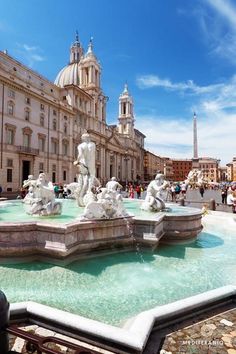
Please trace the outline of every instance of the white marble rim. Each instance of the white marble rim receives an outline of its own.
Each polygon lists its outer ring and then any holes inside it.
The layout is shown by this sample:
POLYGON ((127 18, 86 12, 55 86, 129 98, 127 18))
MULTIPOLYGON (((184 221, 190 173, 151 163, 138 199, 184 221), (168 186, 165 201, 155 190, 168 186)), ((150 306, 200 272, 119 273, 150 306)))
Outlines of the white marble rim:
POLYGON ((161 322, 165 322, 174 316, 180 317, 192 311, 193 313, 200 308, 207 308, 217 302, 219 303, 230 297, 236 297, 236 286, 228 285, 219 288, 164 305, 156 307, 150 310, 142 312, 135 317, 127 321, 124 327, 120 328, 94 320, 90 319, 31 301, 26 302, 14 303, 10 304, 10 316, 24 317, 33 318, 35 315, 40 321, 46 325, 47 321, 55 324, 55 331, 58 325, 65 326, 70 332, 70 328, 74 332, 78 331, 90 335, 104 340, 108 340, 111 343, 122 345, 137 351, 141 353, 145 346, 149 336, 156 321, 161 322))

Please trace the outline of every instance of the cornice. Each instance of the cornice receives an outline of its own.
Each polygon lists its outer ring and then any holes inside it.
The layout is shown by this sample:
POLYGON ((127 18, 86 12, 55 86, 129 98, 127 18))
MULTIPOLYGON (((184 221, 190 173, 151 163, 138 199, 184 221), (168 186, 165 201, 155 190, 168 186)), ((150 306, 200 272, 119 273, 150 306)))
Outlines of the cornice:
POLYGON ((62 109, 66 111, 66 112, 74 115, 73 108, 73 107, 70 108, 65 106, 62 102, 63 101, 58 100, 55 103, 54 99, 50 99, 38 93, 33 91, 29 88, 26 85, 26 87, 19 83, 15 81, 12 81, 6 77, 1 76, 0 79, 0 83, 3 84, 7 85, 14 89, 27 94, 36 98, 40 101, 45 103, 46 104, 54 107, 58 109, 62 109))

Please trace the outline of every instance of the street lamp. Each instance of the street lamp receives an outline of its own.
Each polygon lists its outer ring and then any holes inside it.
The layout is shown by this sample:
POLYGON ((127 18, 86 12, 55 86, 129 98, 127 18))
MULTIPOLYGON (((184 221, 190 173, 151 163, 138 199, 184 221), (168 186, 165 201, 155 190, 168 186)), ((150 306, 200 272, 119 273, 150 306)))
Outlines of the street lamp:
POLYGON ((130 158, 128 155, 128 151, 125 151, 125 155, 124 157, 126 172, 125 171, 126 181, 126 187, 128 184, 128 161, 130 158))

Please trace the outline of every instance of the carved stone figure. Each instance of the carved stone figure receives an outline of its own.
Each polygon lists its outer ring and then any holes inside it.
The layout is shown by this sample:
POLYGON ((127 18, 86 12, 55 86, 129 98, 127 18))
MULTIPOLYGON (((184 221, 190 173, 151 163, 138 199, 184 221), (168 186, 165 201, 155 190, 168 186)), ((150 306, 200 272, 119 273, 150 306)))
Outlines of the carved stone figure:
POLYGON ((96 200, 91 200, 86 206, 83 214, 81 218, 82 220, 101 219, 107 219, 125 217, 129 216, 123 205, 122 198, 120 194, 115 191, 109 190, 106 188, 101 188, 97 196, 96 200))
POLYGON ((95 152, 96 148, 95 143, 91 142, 89 134, 86 133, 82 135, 82 143, 78 145, 77 150, 78 148, 78 154, 77 159, 74 163, 74 165, 78 166, 79 171, 77 177, 78 186, 74 193, 76 199, 79 206, 85 206, 84 198, 86 194, 90 192, 93 186, 100 184, 95 175, 95 152))
POLYGON ((205 183, 207 183, 208 182, 204 180, 204 177, 202 171, 197 169, 194 169, 190 171, 185 182, 188 185, 190 185, 194 187, 199 187, 203 185, 205 183))
POLYGON ((141 209, 147 211, 160 211, 165 209, 165 204, 164 199, 166 192, 167 187, 170 186, 168 182, 164 180, 164 176, 162 173, 158 173, 153 181, 151 181, 147 188, 147 192, 146 197, 142 205, 141 204, 141 209))
POLYGON ((109 191, 113 191, 117 192, 119 190, 123 189, 123 186, 120 184, 119 183, 116 178, 117 177, 112 177, 110 181, 107 182, 106 187, 109 191))
POLYGON ((35 215, 44 216, 61 214, 62 206, 60 202, 55 202, 55 197, 53 184, 46 179, 46 175, 44 173, 40 173, 38 179, 36 180, 33 179, 33 176, 29 176, 28 180, 24 181, 23 188, 29 187, 28 192, 26 196, 23 201, 27 213, 31 215, 35 215))
POLYGON ((70 197, 70 198, 74 199, 76 198, 75 193, 75 192, 79 187, 80 186, 78 182, 73 182, 69 184, 68 184, 66 188, 67 188, 67 192, 69 189, 70 193, 69 195, 70 197))

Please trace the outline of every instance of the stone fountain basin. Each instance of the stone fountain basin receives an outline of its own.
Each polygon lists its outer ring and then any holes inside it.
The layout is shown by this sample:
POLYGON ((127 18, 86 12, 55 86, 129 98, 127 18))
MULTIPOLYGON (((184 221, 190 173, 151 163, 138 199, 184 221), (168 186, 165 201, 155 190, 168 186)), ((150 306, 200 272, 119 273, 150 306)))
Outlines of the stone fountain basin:
POLYGON ((38 259, 45 257, 64 259, 71 255, 82 258, 94 255, 97 252, 115 252, 123 250, 132 249, 137 241, 142 244, 146 245, 157 246, 159 241, 167 243, 193 242, 202 229, 202 225, 201 221, 202 215, 200 210, 192 208, 178 207, 178 213, 164 212, 132 215, 130 217, 101 220, 84 221, 76 220, 63 224, 46 220, 38 219, 26 222, 0 222, 0 257, 13 257, 34 256, 38 259))

